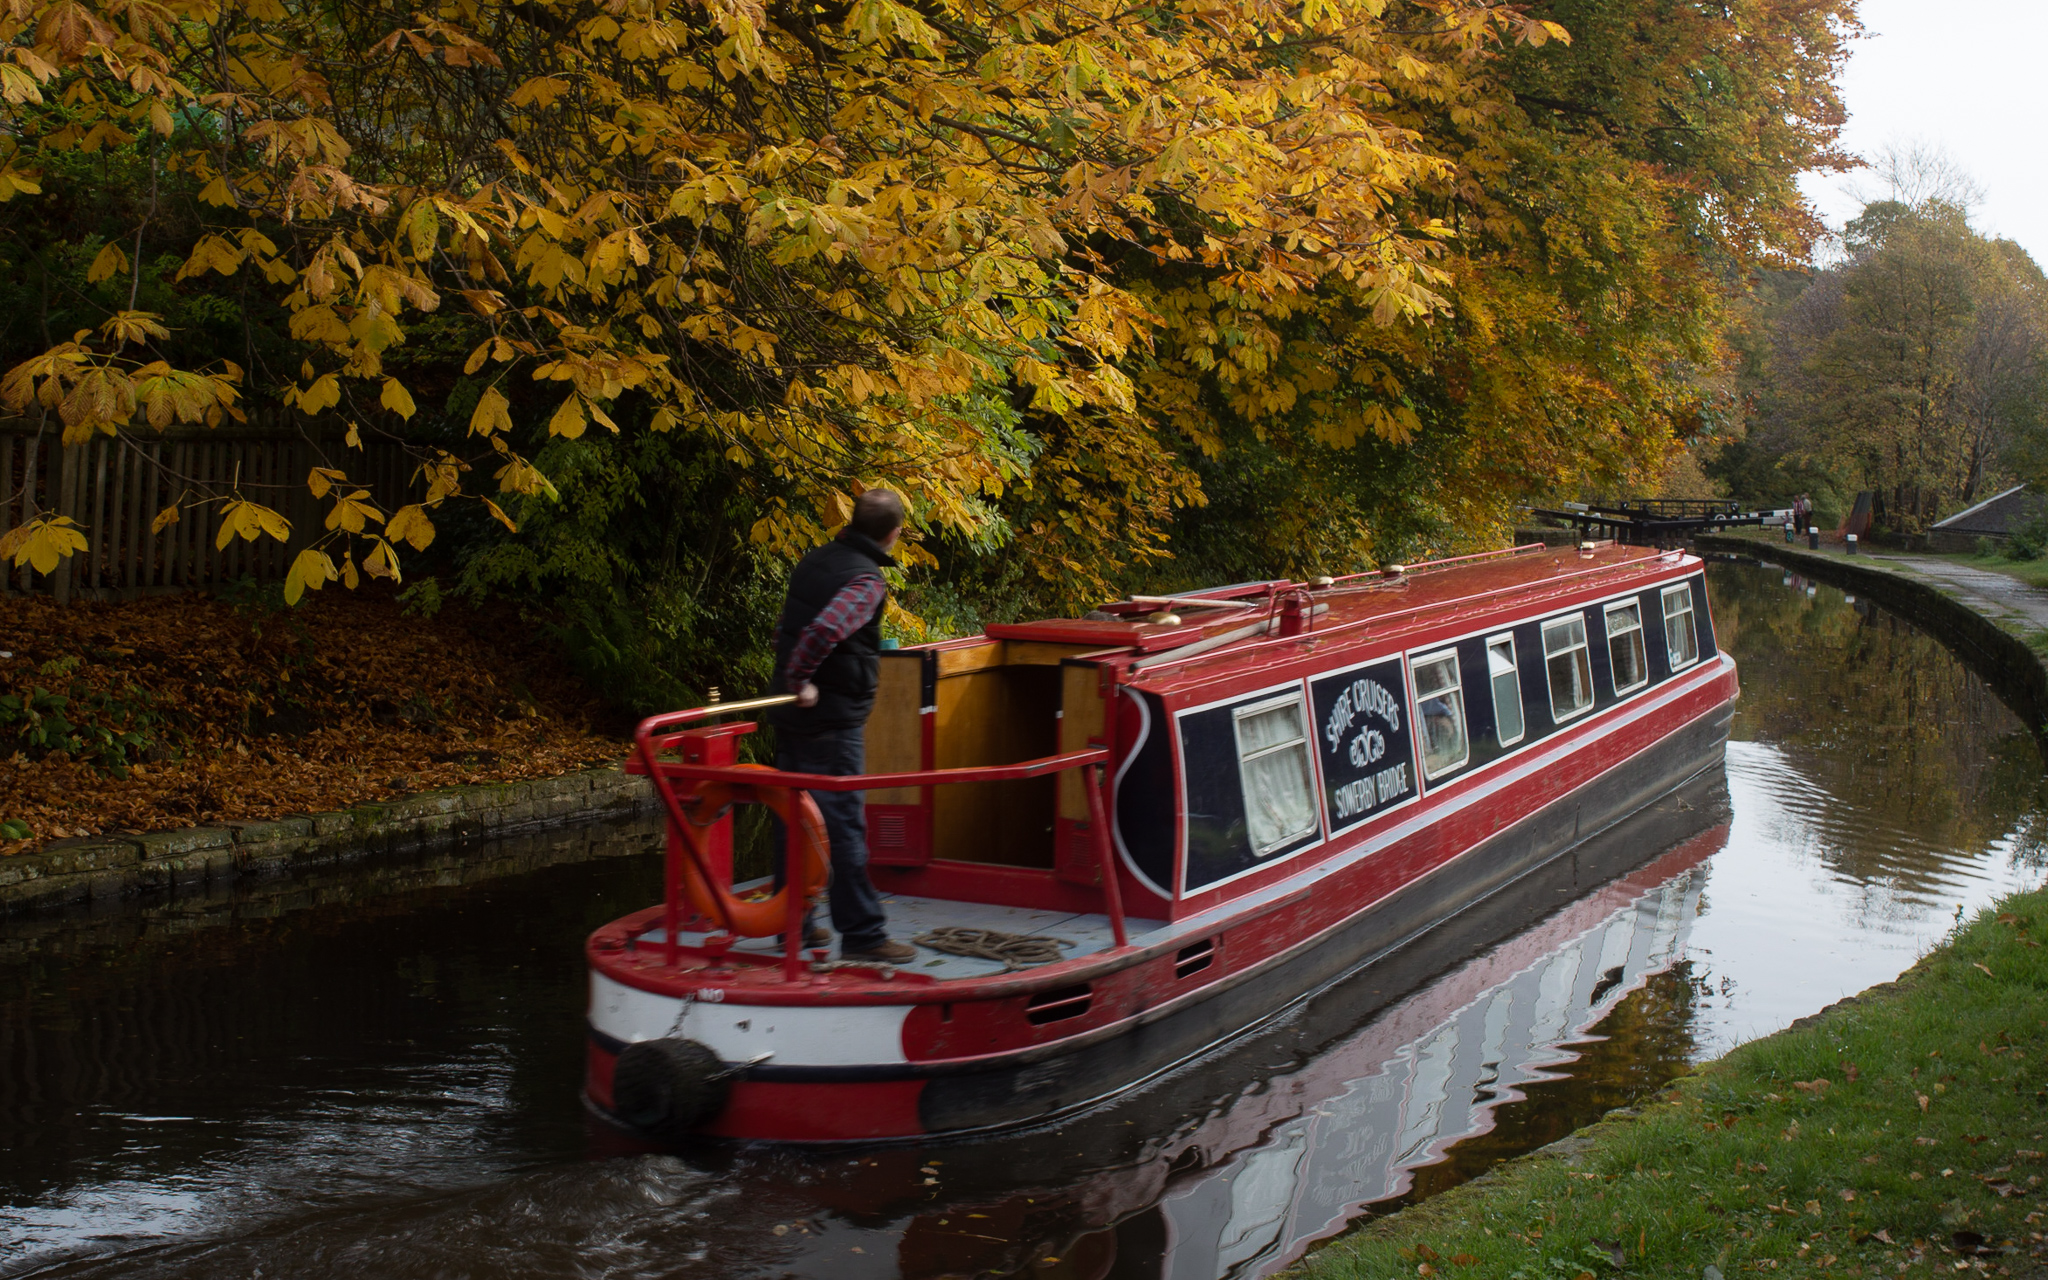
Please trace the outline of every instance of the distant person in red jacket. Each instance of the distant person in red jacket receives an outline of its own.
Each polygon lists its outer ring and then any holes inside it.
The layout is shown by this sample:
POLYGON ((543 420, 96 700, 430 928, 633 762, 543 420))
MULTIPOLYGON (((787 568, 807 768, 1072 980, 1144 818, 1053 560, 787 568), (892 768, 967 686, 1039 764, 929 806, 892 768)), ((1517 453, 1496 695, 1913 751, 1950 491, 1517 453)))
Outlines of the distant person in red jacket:
MULTIPOLYGON (((796 694, 796 705, 779 707, 770 716, 777 730, 777 767, 787 771, 847 777, 864 770, 864 733, 879 683, 882 618, 888 590, 880 569, 897 564, 888 552, 898 541, 905 518, 903 499, 888 490, 872 489, 857 497, 850 521, 833 540, 809 552, 794 569, 775 635, 776 670, 771 692, 796 694)), ((904 964, 915 957, 915 947, 888 938, 885 913, 867 871, 868 853, 865 838, 865 792, 810 792, 823 817, 831 845, 830 915, 840 937, 842 958, 904 964)), ((806 920, 806 945, 828 946, 831 934, 806 920)))

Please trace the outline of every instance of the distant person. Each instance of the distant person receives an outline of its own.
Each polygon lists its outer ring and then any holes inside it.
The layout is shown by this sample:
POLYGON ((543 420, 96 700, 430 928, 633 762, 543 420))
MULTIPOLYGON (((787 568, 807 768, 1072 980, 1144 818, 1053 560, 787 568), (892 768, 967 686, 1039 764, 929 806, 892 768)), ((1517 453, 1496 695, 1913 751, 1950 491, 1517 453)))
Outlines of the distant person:
POLYGON ((1812 504, 1808 495, 1800 494, 1795 499, 1794 506, 1795 526, 1802 532, 1809 528, 1812 512, 1812 504))
MULTIPOLYGON (((776 708, 770 716, 777 729, 776 766, 782 770, 834 776, 858 775, 864 769, 864 731, 879 685, 880 622, 888 593, 879 569, 896 564, 889 551, 898 541, 905 518, 904 501, 890 490, 872 489, 857 497, 849 523, 833 540, 809 552, 793 570, 774 638, 776 669, 770 692, 795 694, 797 703, 776 708)), ((844 959, 904 963, 916 957, 915 947, 888 938, 885 913, 868 873, 865 834, 865 792, 810 792, 823 817, 830 843, 830 913, 844 959)), ((829 946, 831 935, 807 917, 804 936, 807 947, 829 946)))

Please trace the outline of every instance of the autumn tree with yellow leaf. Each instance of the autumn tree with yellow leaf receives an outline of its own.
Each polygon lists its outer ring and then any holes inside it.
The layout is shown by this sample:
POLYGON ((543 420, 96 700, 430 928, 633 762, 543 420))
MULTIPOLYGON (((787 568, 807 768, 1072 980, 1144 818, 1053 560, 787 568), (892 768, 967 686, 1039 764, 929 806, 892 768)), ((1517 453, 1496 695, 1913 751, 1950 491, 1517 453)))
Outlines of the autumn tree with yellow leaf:
MULTIPOLYGON (((416 459, 412 502, 378 509, 342 449, 306 478, 324 527, 298 529, 235 490, 187 494, 228 537, 281 537, 298 547, 286 595, 437 556, 471 588, 540 590, 575 605, 592 651, 630 667, 742 662, 773 567, 822 537, 860 487, 886 483, 908 496, 934 609, 990 595, 1072 602, 1184 554, 1184 574, 1227 563, 1351 565, 1381 546, 1492 525, 1515 496, 1587 474, 1626 474, 1699 419, 1719 358, 1712 304, 1688 323, 1669 311, 1739 290, 1750 264, 1794 245, 1803 227, 1790 175, 1824 157, 1839 116, 1828 84, 1850 0, 1745 0, 1718 19, 1659 2, 1671 35, 1616 0, 1532 7, 1481 0, 1197 0, 1146 10, 1087 0, 765 3, 760 0, 458 0, 432 8, 271 0, 0 0, 0 184, 10 309, 0 401, 76 441, 261 413, 401 439, 416 459), (1660 148, 1663 134, 1733 139, 1749 131, 1761 149, 1660 148), (1700 58, 1726 71, 1733 97, 1697 91, 1700 58), (1529 99, 1565 80, 1591 116, 1529 99), (1661 61, 1627 66, 1646 34, 1661 61)), ((12 532, 7 553, 46 559, 71 545, 47 518, 12 532)))

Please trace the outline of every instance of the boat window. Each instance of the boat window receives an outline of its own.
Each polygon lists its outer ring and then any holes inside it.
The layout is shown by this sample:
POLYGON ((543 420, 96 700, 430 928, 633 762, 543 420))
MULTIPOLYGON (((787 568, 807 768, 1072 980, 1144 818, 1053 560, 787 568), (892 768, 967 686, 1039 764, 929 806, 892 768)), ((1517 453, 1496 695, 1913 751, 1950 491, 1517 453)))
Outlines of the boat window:
POLYGON ((1297 693, 1236 711, 1235 726, 1249 837, 1255 855, 1263 857, 1291 844, 1318 828, 1313 799, 1314 790, 1301 696, 1297 693))
POLYGON ((1664 590, 1662 594, 1662 608, 1670 667, 1674 672, 1698 661, 1698 642, 1694 616, 1693 591, 1688 582, 1664 590))
POLYGON ((1553 721, 1561 722, 1588 710, 1593 704, 1588 640, 1583 616, 1576 615, 1546 623, 1542 627, 1547 677, 1553 721))
POLYGON ((1494 706, 1497 741, 1501 747, 1506 747, 1520 741, 1525 733, 1514 641, 1510 634, 1489 639, 1487 646, 1488 663, 1494 706))
POLYGON ((1640 603, 1630 603, 1608 607, 1605 613, 1612 681, 1616 694, 1622 694, 1643 686, 1648 682, 1646 647, 1642 629, 1640 603))
POLYGON ((1413 666, 1417 697, 1418 721, 1423 741, 1424 777, 1433 779, 1466 763, 1470 754, 1458 660, 1454 651, 1414 661, 1413 666))

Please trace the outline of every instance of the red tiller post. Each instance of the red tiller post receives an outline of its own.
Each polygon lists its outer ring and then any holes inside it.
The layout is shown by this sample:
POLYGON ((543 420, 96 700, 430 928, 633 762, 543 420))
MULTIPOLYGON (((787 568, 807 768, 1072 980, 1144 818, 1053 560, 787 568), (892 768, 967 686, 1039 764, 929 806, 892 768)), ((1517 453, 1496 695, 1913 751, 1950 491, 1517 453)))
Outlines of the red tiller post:
POLYGON ((1116 947, 1120 949, 1129 945, 1121 896, 1118 871, 1113 860, 1104 798, 1105 772, 1101 763, 1088 766, 1089 777, 1085 783, 1089 798, 1090 820, 1094 833, 1093 840, 1116 947))
POLYGON ((796 844, 796 829, 794 821, 784 823, 783 883, 786 896, 785 947, 782 967, 784 982, 800 983, 804 979, 802 953, 804 923, 808 902, 794 863, 794 852, 796 844))
MULTIPOLYGON (((684 763, 718 767, 730 767, 738 763, 738 741, 758 728, 754 721, 741 721, 687 730, 673 741, 684 763)), ((729 815, 718 818, 704 831, 703 857, 714 878, 710 883, 729 886, 732 882, 732 820, 729 815)))
POLYGON ((681 861, 679 845, 687 837, 675 818, 668 819, 668 841, 665 861, 664 964, 672 969, 678 964, 680 951, 679 941, 681 889, 681 861))
MULTIPOLYGON (((665 963, 671 967, 678 963, 681 904, 681 853, 685 848, 706 884, 716 883, 701 851, 688 836, 685 816, 670 779, 691 776, 667 770, 658 762, 658 754, 684 735, 665 736, 656 742, 657 733, 714 716, 795 702, 793 694, 772 697, 709 706, 668 713, 644 720, 635 728, 635 759, 628 762, 627 771, 647 774, 669 816, 669 837, 665 875, 665 963)), ((715 902, 725 931, 730 934, 733 922, 725 916, 723 904, 715 902)), ((729 780, 752 782, 752 777, 738 777, 729 780)))

